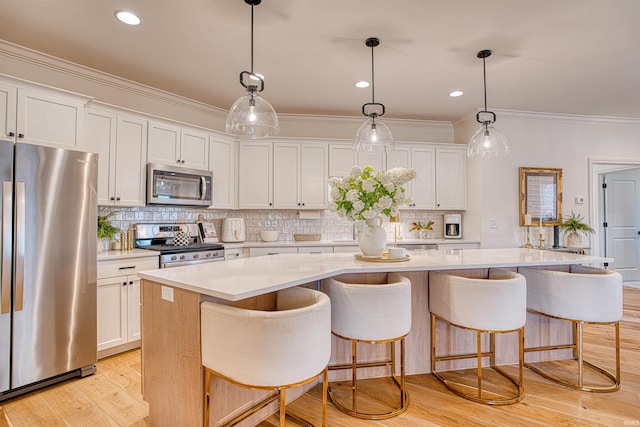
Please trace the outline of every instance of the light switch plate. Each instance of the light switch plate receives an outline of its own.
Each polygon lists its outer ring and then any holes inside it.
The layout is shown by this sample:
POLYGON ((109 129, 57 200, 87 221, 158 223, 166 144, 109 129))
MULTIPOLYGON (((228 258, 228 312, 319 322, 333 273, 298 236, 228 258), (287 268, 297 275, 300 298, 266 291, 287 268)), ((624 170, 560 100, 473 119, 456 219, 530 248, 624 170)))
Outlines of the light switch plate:
POLYGON ((584 204, 585 202, 585 198, 582 196, 576 196, 574 200, 575 200, 575 204, 584 204))

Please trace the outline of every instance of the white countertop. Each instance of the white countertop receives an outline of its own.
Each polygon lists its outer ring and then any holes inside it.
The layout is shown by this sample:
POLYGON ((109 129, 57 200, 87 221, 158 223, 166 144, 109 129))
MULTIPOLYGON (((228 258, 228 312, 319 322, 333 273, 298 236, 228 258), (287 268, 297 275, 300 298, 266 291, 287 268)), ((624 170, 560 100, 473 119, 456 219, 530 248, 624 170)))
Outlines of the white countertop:
POLYGON ((123 259, 145 257, 152 257, 159 258, 159 252, 143 249, 133 249, 133 250, 121 252, 118 250, 104 251, 97 254, 97 261, 123 259))
MULTIPOLYGON (((298 247, 321 246, 358 246, 357 240, 346 240, 330 240, 308 241, 280 241, 270 242, 256 241, 234 242, 220 242, 226 249, 230 249, 256 247, 298 247)), ((402 239, 397 241, 398 244, 436 244, 440 245, 453 244, 479 244, 480 242, 476 240, 454 239, 402 239)), ((392 246, 394 243, 393 240, 387 242, 387 246, 392 246)))
POLYGON ((519 248, 502 249, 428 250, 409 251, 410 259, 405 262, 371 262, 357 261, 352 253, 300 254, 282 254, 239 259, 230 261, 200 264, 166 269, 147 271, 138 273, 142 278, 167 285, 228 300, 235 301, 346 273, 419 271, 497 267, 512 267, 526 265, 602 264, 614 260, 607 258, 561 252, 519 248))

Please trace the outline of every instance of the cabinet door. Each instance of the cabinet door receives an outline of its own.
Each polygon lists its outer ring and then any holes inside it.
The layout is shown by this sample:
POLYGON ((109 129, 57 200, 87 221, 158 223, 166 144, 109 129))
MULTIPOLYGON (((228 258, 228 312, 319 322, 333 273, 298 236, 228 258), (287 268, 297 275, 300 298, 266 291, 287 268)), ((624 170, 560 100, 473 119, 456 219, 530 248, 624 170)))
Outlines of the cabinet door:
POLYGON ((240 209, 269 209, 273 207, 272 190, 272 143, 266 142, 246 142, 242 141, 239 147, 239 202, 238 204, 240 209))
POLYGON ((169 165, 181 165, 180 150, 180 143, 181 131, 180 127, 165 123, 155 122, 149 122, 148 137, 148 161, 151 163, 157 163, 169 165))
POLYGON ((210 152, 209 161, 209 165, 213 175, 213 199, 212 208, 225 209, 234 209, 236 206, 236 154, 235 143, 231 140, 225 140, 220 137, 211 135, 209 143, 210 152))
POLYGON ((3 83, 0 83, 0 136, 2 139, 15 140, 16 130, 16 107, 17 87, 3 83), (13 132, 13 136, 9 135, 13 132))
POLYGON ((116 139, 117 117, 115 113, 88 108, 86 115, 86 128, 87 150, 98 154, 98 182, 97 187, 98 201, 98 205, 113 205, 115 200, 115 149, 116 139))
POLYGON ((418 209, 434 209, 436 204, 435 179, 435 154, 434 149, 428 148, 420 148, 414 147, 411 151, 411 166, 416 172, 416 178, 411 181, 412 196, 412 207, 418 209))
POLYGON ((466 154, 464 150, 458 149, 446 149, 436 149, 436 181, 437 209, 451 209, 462 210, 466 209, 466 154))
POLYGON ((147 121, 132 116, 118 115, 115 162, 115 184, 116 204, 122 206, 145 206, 146 183, 147 121))
POLYGON ((343 177, 349 174, 352 168, 356 163, 354 160, 354 152, 352 149, 351 145, 341 144, 329 144, 329 169, 328 176, 335 177, 343 177))
POLYGON ((98 351, 127 343, 127 306, 126 302, 127 294, 127 286, 126 277, 114 277, 105 279, 98 279, 97 284, 97 330, 98 351))
MULTIPOLYGON (((394 150, 386 153, 386 161, 388 170, 398 167, 407 168, 411 167, 411 147, 404 147, 396 146, 394 150)), ((411 204, 401 206, 401 209, 409 209, 415 207, 415 200, 413 194, 412 182, 404 184, 405 196, 411 199, 411 204)))
POLYGON ((328 149, 327 145, 318 144, 314 145, 300 144, 300 160, 301 168, 300 172, 301 208, 306 209, 326 209, 328 201, 328 149))
POLYGON ((209 148, 209 134, 206 132, 190 128, 184 128, 181 130, 180 153, 180 164, 185 167, 190 168, 204 170, 208 170, 209 148))
POLYGON ((17 94, 17 133, 24 136, 17 141, 41 145, 75 149, 85 149, 84 131, 84 102, 62 96, 38 92, 24 88, 19 88, 17 94))
POLYGON ((372 166, 375 171, 381 171, 386 169, 385 164, 385 153, 378 153, 360 152, 356 152, 356 164, 362 168, 366 166, 372 166))
POLYGON ((141 309, 140 286, 140 278, 136 275, 127 276, 127 284, 126 288, 127 296, 127 338, 128 342, 142 339, 141 338, 141 309))
POLYGON ((273 149, 273 198, 274 208, 279 209, 296 209, 301 207, 300 188, 300 162, 299 160, 300 144, 275 143, 273 149))

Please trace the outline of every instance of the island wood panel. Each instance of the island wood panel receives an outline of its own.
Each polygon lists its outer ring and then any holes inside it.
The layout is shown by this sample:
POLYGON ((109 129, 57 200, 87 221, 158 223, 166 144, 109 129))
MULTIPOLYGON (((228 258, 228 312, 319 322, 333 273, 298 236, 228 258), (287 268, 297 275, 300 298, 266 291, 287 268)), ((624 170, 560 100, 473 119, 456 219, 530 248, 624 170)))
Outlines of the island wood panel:
MULTIPOLYGON (((150 422, 156 427, 183 425, 201 426, 203 421, 203 375, 200 350, 200 302, 209 301, 250 309, 273 309, 275 305, 275 294, 271 293, 235 302, 215 298, 142 279, 142 383, 143 397, 150 407, 150 422), (173 302, 162 300, 161 287, 173 289, 173 302)), ((248 389, 236 386, 214 376, 211 385, 211 413, 210 424, 214 425, 232 418, 273 392, 248 389)), ((253 426, 277 411, 277 401, 241 422, 238 427, 253 426)), ((317 382, 313 382, 287 391, 287 402, 292 401, 313 387, 317 382)), ((304 286, 318 288, 317 281, 304 286)))

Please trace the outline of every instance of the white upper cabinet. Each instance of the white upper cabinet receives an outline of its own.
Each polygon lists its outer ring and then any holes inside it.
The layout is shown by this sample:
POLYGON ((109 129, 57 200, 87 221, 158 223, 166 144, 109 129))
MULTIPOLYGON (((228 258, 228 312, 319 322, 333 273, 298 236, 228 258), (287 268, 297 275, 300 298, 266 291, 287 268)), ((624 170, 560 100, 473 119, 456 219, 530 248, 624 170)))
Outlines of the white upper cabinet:
POLYGON ((85 104, 90 98, 42 87, 34 85, 26 85, 14 84, 10 81, 0 81, 0 129, 3 139, 40 145, 79 150, 85 150, 84 125, 84 114, 85 104))
POLYGON ((168 165, 175 165, 194 169, 207 170, 209 157, 209 133, 194 128, 184 127, 165 122, 149 121, 148 140, 148 161, 151 163, 158 163, 168 165))
POLYGON ((87 108, 86 120, 87 134, 87 151, 99 153, 98 170, 98 204, 109 206, 145 206, 146 202, 145 194, 146 182, 147 120, 130 115, 92 108, 87 108))
POLYGON ((436 204, 435 189, 435 149, 431 148, 400 146, 396 146, 394 151, 387 153, 387 168, 390 169, 397 167, 411 168, 416 171, 416 178, 405 185, 405 195, 410 198, 410 204, 402 206, 402 209, 434 209, 436 204))
POLYGON ((348 175, 354 165, 364 168, 366 166, 371 166, 377 171, 386 170, 386 164, 385 153, 380 153, 358 152, 353 151, 351 144, 343 143, 331 143, 329 146, 329 172, 328 176, 342 177, 348 175))
POLYGON ((237 145, 231 138, 224 135, 211 135, 209 142, 210 155, 209 156, 209 167, 213 174, 213 202, 210 208, 223 209, 234 209, 237 207, 236 186, 236 173, 237 145))
POLYGON ((461 148, 436 148, 436 208, 443 210, 466 210, 466 148, 461 148))
POLYGON ((328 145, 321 143, 275 143, 273 150, 273 187, 274 209, 325 209, 327 205, 328 191, 328 145))
POLYGON ((239 144, 239 166, 238 181, 239 187, 238 198, 238 208, 243 209, 271 209, 273 205, 273 144, 270 142, 242 141, 239 144))

